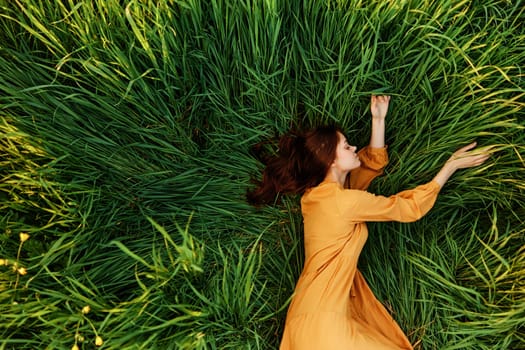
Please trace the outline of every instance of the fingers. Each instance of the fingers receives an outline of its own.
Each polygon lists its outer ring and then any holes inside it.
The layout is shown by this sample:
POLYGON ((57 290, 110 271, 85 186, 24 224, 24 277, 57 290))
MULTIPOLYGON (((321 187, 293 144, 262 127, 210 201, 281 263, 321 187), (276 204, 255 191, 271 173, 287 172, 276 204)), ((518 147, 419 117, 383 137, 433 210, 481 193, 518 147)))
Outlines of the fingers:
POLYGON ((371 96, 371 101, 370 110, 373 118, 376 119, 384 119, 386 116, 388 110, 390 97, 391 96, 383 95, 380 96, 374 95, 371 96))
POLYGON ((478 166, 484 163, 490 157, 490 153, 472 153, 476 151, 471 151, 473 152, 466 152, 452 160, 454 161, 452 162, 456 163, 457 168, 468 168, 478 166))
POLYGON ((475 152, 486 154, 491 154, 497 152, 497 145, 491 145, 487 146, 481 147, 475 150, 475 152))
POLYGON ((454 153, 458 153, 458 154, 466 152, 476 147, 477 143, 476 141, 472 142, 472 143, 465 146, 461 148, 457 151, 454 153))
POLYGON ((496 145, 487 146, 475 149, 477 142, 472 142, 453 153, 448 162, 456 169, 475 167, 481 165, 486 161, 487 161, 491 154, 495 152, 494 147, 495 149, 496 145))
POLYGON ((468 167, 474 167, 482 165, 489 157, 488 156, 484 156, 482 157, 473 159, 471 163, 468 167))
POLYGON ((491 155, 485 154, 481 154, 483 155, 472 156, 471 163, 472 161, 473 166, 475 166, 483 164, 490 156, 491 155))
POLYGON ((372 103, 386 103, 390 101, 391 96, 387 95, 372 95, 371 97, 372 103))
POLYGON ((472 155, 476 154, 485 155, 489 155, 495 152, 496 145, 492 145, 486 146, 476 149, 473 149, 477 146, 477 142, 475 141, 470 144, 465 146, 454 152, 455 157, 466 155, 472 155))

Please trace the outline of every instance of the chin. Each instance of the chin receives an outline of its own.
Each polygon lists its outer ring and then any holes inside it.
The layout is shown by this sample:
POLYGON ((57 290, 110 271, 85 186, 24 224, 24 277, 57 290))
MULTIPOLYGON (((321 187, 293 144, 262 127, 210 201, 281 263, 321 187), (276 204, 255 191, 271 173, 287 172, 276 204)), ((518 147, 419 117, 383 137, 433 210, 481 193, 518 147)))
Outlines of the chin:
POLYGON ((362 162, 358 161, 348 170, 350 171, 356 169, 360 167, 361 163, 362 162))

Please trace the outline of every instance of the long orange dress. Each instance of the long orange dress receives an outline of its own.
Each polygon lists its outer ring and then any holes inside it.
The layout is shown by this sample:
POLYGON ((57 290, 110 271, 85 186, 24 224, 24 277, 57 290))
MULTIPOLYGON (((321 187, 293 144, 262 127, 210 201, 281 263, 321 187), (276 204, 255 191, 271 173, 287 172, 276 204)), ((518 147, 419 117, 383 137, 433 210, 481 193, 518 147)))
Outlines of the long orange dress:
POLYGON ((417 220, 427 213, 433 205, 441 186, 434 181, 389 197, 375 195, 365 191, 372 179, 381 174, 388 161, 386 148, 373 148, 367 147, 358 152, 362 165, 350 173, 348 189, 335 182, 325 182, 306 191, 301 200, 304 225, 305 263, 288 310, 283 337, 280 346, 280 350, 361 350, 414 349, 404 333, 382 304, 377 300, 357 268, 358 258, 368 236, 366 221, 392 221, 409 222, 417 220))

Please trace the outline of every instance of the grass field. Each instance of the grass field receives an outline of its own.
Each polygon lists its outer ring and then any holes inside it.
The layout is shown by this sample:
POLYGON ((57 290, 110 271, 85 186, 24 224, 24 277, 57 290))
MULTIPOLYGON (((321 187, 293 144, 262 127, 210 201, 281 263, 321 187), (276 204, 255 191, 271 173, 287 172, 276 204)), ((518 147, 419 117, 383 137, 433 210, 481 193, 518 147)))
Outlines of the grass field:
POLYGON ((119 1, 114 0, 0 0, 0 349, 277 349, 289 300, 302 266, 302 227, 298 198, 288 197, 282 204, 257 210, 247 205, 244 195, 262 166, 249 151, 254 144, 272 139, 292 127, 305 128, 336 121, 346 130, 350 142, 364 147, 370 134, 369 96, 375 92, 393 95, 387 122, 387 140, 391 159, 384 176, 374 181, 370 191, 388 195, 430 180, 453 151, 475 139, 482 145, 498 145, 490 160, 483 167, 459 172, 445 185, 432 212, 414 224, 371 223, 369 239, 359 265, 379 299, 385 303, 417 349, 524 349, 525 336, 525 1, 474 1, 164 0, 119 1))

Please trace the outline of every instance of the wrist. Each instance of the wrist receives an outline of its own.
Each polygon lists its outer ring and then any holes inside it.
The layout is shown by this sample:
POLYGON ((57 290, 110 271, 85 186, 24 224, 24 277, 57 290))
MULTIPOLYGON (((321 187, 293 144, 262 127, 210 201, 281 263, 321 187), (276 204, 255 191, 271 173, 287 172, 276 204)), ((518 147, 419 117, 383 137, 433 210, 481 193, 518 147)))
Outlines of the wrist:
POLYGON ((383 123, 385 122, 386 116, 380 116, 372 115, 372 122, 383 123))
POLYGON ((458 168, 453 161, 453 160, 450 159, 446 161, 443 167, 445 170, 454 173, 457 169, 458 171, 458 168))
POLYGON ((451 163, 447 162, 443 166, 436 176, 434 178, 435 181, 442 187, 454 173, 457 169, 451 163))

